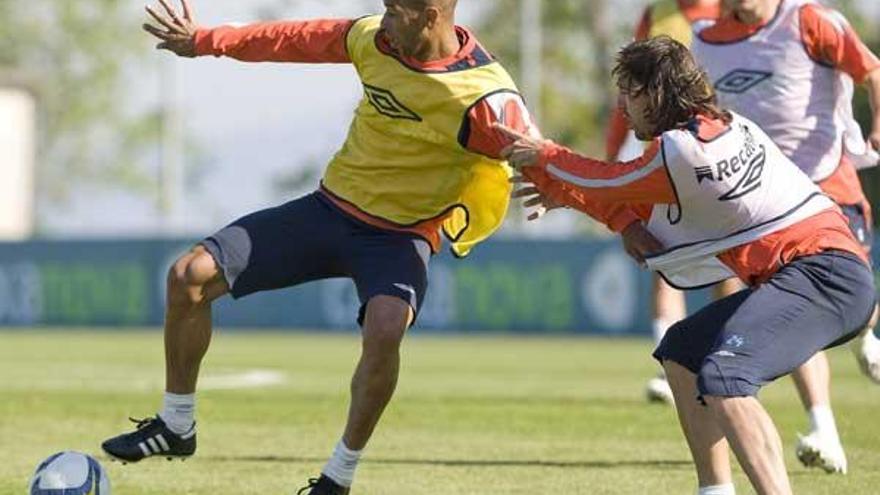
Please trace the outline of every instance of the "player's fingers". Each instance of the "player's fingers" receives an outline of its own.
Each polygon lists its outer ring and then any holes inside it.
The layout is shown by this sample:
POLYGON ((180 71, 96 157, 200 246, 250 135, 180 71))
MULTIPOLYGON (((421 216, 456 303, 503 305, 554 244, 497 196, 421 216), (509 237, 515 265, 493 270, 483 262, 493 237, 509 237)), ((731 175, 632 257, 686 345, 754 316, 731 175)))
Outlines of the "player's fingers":
POLYGON ((188 1, 189 0, 181 0, 182 7, 184 16, 184 20, 185 19, 189 21, 193 21, 192 10, 188 1))
POLYGON ((149 6, 145 6, 145 9, 148 14, 159 23, 167 28, 168 30, 173 32, 177 30, 177 26, 176 26, 164 17, 157 13, 153 8, 149 6))
POLYGON ((174 22, 174 23, 179 25, 181 24, 180 19, 175 9, 174 10, 166 0, 158 0, 159 2, 174 22))
POLYGON ((514 145, 512 144, 503 148, 500 153, 500 156, 505 159, 509 159, 510 157, 513 153, 514 149, 514 145))
POLYGON ((539 219, 544 216, 546 212, 545 208, 541 207, 536 210, 527 217, 528 221, 534 221, 539 219))
POLYGON ((493 127, 515 141, 527 139, 527 136, 515 130, 500 123, 496 122, 493 123, 493 127))
POLYGON ((525 197, 530 197, 539 194, 538 188, 534 187, 526 187, 517 190, 512 193, 511 197, 517 199, 525 197))
POLYGON ((163 40, 168 40, 170 33, 167 32, 147 23, 142 25, 143 29, 153 35, 163 40))
POLYGON ((509 183, 514 184, 530 183, 532 182, 525 177, 521 175, 515 175, 508 179, 509 183))
POLYGON ((538 196, 527 200, 523 202, 524 206, 529 208, 539 206, 543 207, 544 201, 543 203, 543 198, 542 196, 538 196))

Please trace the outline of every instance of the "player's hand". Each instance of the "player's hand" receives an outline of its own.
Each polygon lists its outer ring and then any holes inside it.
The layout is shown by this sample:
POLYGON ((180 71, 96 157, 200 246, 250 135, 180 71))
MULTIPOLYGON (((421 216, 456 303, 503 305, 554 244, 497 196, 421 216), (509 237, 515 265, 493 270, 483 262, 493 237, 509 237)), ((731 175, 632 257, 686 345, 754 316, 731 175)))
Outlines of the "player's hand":
POLYGON ((527 221, 534 221, 539 219, 545 215, 550 210, 562 207, 563 205, 554 202, 547 196, 541 193, 538 188, 533 185, 525 185, 532 184, 529 180, 522 176, 515 176, 510 179, 513 184, 518 184, 523 186, 513 192, 511 196, 515 199, 524 198, 523 205, 526 209, 534 208, 527 217, 527 221))
POLYGON ((645 257, 662 252, 664 248, 661 242, 652 234, 648 230, 641 222, 637 221, 632 223, 621 232, 624 249, 628 255, 641 265, 645 265, 645 257))
POLYGON ((544 145, 544 140, 532 137, 497 122, 492 126, 513 142, 501 151, 501 156, 508 161, 511 167, 518 170, 524 167, 539 165, 540 153, 544 145))
POLYGON ((169 5, 166 0, 158 0, 163 9, 164 13, 158 11, 149 5, 145 7, 148 14, 161 26, 159 27, 149 23, 143 24, 143 29, 161 40, 155 48, 168 50, 179 56, 188 57, 195 57, 195 35, 197 27, 192 15, 192 11, 187 0, 181 0, 182 10, 182 16, 169 5))

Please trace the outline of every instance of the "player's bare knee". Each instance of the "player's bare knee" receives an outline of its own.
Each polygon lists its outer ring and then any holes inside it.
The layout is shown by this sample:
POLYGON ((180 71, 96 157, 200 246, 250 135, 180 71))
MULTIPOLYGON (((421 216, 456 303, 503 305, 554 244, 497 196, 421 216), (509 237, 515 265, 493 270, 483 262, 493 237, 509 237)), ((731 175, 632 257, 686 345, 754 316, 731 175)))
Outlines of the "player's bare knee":
POLYGON ((374 300, 369 303, 363 333, 365 349, 385 352, 396 351, 399 347, 407 328, 409 316, 409 306, 402 301, 390 298, 382 300, 374 300))
POLYGON ((217 270, 214 260, 206 251, 195 251, 183 256, 176 261, 169 270, 167 280, 167 295, 169 308, 184 310, 203 303, 207 302, 206 285, 216 278, 217 270))

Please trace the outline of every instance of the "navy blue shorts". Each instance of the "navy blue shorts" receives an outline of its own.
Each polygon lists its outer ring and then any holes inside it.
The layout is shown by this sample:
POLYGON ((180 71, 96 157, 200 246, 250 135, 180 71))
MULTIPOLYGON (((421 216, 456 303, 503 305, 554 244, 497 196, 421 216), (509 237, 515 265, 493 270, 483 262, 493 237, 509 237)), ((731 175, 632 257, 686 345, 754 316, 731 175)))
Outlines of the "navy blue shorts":
POLYGON ((671 327, 653 354, 661 362, 668 360, 676 362, 697 375, 697 386, 701 396, 736 397, 756 395, 762 386, 793 371, 820 350, 842 344, 855 337, 868 322, 875 304, 875 291, 872 271, 855 255, 841 251, 828 251, 819 254, 797 259, 784 266, 765 283, 742 291, 717 301, 671 327))
POLYGON ((427 269, 432 250, 427 241, 415 235, 384 230, 366 224, 341 211, 318 191, 280 206, 256 212, 239 219, 201 242, 211 254, 222 271, 229 286, 232 297, 237 299, 256 292, 288 287, 320 279, 346 277, 354 281, 362 304, 357 321, 362 324, 366 302, 377 295, 395 296, 408 303, 417 316, 427 289, 427 269))

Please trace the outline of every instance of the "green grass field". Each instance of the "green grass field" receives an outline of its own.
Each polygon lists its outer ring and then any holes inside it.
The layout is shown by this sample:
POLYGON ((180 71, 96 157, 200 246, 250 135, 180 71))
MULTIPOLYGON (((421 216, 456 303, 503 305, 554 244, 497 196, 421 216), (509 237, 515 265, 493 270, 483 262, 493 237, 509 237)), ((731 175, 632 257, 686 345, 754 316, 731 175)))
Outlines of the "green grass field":
MULTIPOLYGON (((558 339, 499 337, 426 337, 415 334, 405 343, 401 383, 358 472, 353 494, 525 494, 544 493, 589 494, 692 494, 696 479, 672 408, 644 403, 642 388, 654 371, 648 340, 558 339)), ((219 331, 202 369, 205 387, 198 404, 200 447, 196 457, 184 463, 154 459, 126 467, 98 457, 108 469, 116 495, 222 494, 291 494, 319 470, 340 434, 346 410, 348 380, 360 346, 353 336, 286 334, 249 334, 219 331), (231 378, 256 369, 284 374, 284 383, 245 389, 231 378)), ((160 406, 163 377, 162 339, 160 332, 55 332, 18 330, 0 334, 0 494, 24 494, 32 470, 43 457, 60 450, 80 450, 98 455, 101 440, 129 427, 126 417, 151 415, 160 406)), ((849 457, 850 474, 841 478, 803 469, 793 457, 794 438, 808 427, 789 379, 767 388, 762 397, 782 430, 796 494, 880 494, 880 388, 859 376, 848 350, 832 352, 836 414, 849 457)), ((739 493, 752 493, 741 473, 736 480, 739 493)))

